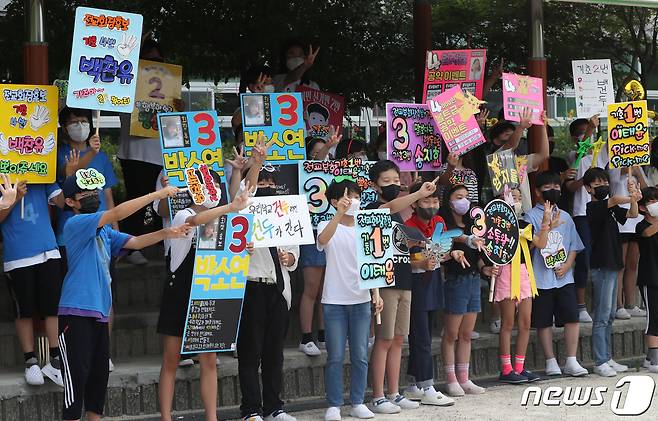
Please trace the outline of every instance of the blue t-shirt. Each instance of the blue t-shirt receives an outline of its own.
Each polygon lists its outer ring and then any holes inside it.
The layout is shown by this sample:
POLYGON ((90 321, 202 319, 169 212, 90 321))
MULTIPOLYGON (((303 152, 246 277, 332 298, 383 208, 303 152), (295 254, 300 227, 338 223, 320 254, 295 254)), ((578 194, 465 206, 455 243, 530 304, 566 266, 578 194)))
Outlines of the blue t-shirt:
POLYGON ((4 259, 5 263, 17 260, 33 257, 45 252, 57 249, 57 242, 50 221, 48 205, 49 199, 56 196, 61 190, 57 184, 28 184, 27 193, 24 197, 23 216, 21 220, 21 205, 19 200, 4 221, 0 224, 4 245, 4 259))
MULTIPOLYGON (((102 174, 105 178, 106 183, 104 188, 113 188, 118 182, 116 175, 114 172, 111 161, 105 152, 101 151, 92 159, 87 168, 93 168, 102 174)), ((57 208, 56 213, 56 222, 55 233, 58 246, 64 246, 63 233, 63 228, 69 218, 75 214, 71 211, 57 208)), ((58 144, 57 163, 58 168, 63 168, 66 164, 66 159, 72 150, 71 146, 65 143, 58 144)), ((100 191, 100 204, 99 211, 107 210, 105 195, 100 191)), ((58 174, 58 183, 62 184, 66 178, 58 174)), ((89 150, 80 153, 80 157, 84 156, 89 150)))
MULTIPOLYGON (((574 281, 572 268, 561 278, 557 278, 553 268, 560 265, 565 262, 571 252, 579 252, 583 250, 584 246, 576 230, 575 225, 570 215, 566 212, 559 209, 562 224, 549 232, 547 246, 542 249, 535 248, 532 252, 532 261, 536 283, 538 289, 547 289, 560 288, 574 281)), ((537 204, 525 214, 523 219, 527 222, 533 225, 534 232, 538 233, 540 231, 544 210, 543 204, 537 204)))
POLYGON ((110 284, 111 280, 109 271, 110 257, 118 255, 131 236, 114 230, 108 226, 97 227, 103 211, 91 214, 80 214, 71 216, 64 227, 64 245, 67 251, 68 271, 64 280, 59 304, 59 308, 76 309, 99 313, 108 317, 112 303, 110 284))

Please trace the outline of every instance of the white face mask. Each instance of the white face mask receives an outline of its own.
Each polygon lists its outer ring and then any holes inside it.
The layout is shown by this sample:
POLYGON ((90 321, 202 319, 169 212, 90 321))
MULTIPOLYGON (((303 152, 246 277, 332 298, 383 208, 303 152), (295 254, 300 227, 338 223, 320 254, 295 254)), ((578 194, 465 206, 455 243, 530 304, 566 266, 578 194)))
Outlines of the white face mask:
POLYGON ((381 160, 386 160, 387 158, 387 152, 385 151, 379 151, 378 154, 378 158, 381 160))
POLYGON ((654 203, 649 204, 645 207, 647 207, 647 210, 652 217, 658 217, 658 202, 654 202, 654 203))
POLYGON ((304 63, 305 60, 304 57, 290 57, 292 58, 288 58, 286 62, 286 66, 289 71, 291 71, 295 69, 304 63))
POLYGON ((270 84, 264 86, 264 92, 267 93, 273 93, 275 92, 275 88, 274 85, 270 84))
POLYGON ((83 122, 76 122, 66 126, 67 132, 71 140, 75 142, 84 142, 88 139, 90 131, 90 127, 89 123, 83 122))
POLYGON ((351 198, 351 205, 349 209, 344 213, 349 216, 354 216, 355 212, 360 209, 360 200, 358 199, 353 198, 352 200, 351 198))
POLYGON ((203 190, 205 195, 205 199, 201 206, 203 206, 209 209, 216 208, 221 200, 221 190, 216 185, 217 196, 217 200, 213 200, 208 192, 206 187, 204 185, 203 190))

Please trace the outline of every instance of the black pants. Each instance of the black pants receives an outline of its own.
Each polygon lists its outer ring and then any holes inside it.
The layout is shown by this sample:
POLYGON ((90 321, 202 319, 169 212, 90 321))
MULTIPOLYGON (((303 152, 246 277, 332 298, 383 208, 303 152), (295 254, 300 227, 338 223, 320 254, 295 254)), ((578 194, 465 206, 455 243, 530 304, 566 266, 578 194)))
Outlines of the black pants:
MULTIPOLYGON (((158 177, 163 167, 158 165, 140 161, 132 160, 122 159, 120 160, 126 191, 126 200, 131 200, 135 198, 143 196, 154 191, 158 177)), ((122 221, 121 231, 137 236, 147 233, 155 231, 161 228, 161 220, 155 213, 149 205, 134 213, 122 221), (145 218, 148 210, 152 220, 152 223, 145 225, 145 218)))
POLYGON ((88 411, 102 415, 105 402, 109 373, 109 335, 108 324, 99 322, 93 318, 74 316, 59 316, 59 345, 62 362, 62 374, 64 382, 63 420, 76 420, 81 418, 83 407, 88 411))
POLYGON ((412 311, 410 319, 409 344, 408 374, 414 377, 418 387, 428 387, 433 385, 433 376, 434 372, 433 365, 433 360, 431 348, 432 342, 432 327, 435 311, 412 311))
POLYGON ((269 285, 247 281, 237 344, 238 358, 238 370, 242 399, 240 410, 243 417, 253 414, 268 415, 283 408, 283 401, 279 398, 282 388, 283 348, 289 320, 289 312, 286 301, 275 285, 269 285), (262 401, 258 374, 259 366, 261 367, 262 393, 262 401))

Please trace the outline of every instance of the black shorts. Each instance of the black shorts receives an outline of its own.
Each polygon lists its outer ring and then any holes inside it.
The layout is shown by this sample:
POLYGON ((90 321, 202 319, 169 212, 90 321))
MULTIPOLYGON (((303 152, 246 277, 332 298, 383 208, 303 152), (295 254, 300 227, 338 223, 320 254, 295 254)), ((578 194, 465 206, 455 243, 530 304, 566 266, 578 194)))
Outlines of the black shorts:
POLYGON ((637 234, 633 233, 620 233, 619 235, 619 239, 622 244, 632 242, 637 242, 637 234))
POLYGON ((642 297, 644 301, 645 305, 647 309, 647 325, 645 331, 645 335, 658 336, 658 287, 652 287, 644 286, 641 287, 642 297))
POLYGON ((575 323, 579 321, 579 314, 574 284, 570 283, 560 288, 546 289, 538 289, 538 296, 534 298, 532 307, 531 326, 534 328, 543 328, 552 327, 555 321, 555 327, 562 327, 567 323, 575 323))
POLYGON ((169 271, 170 265, 170 259, 168 255, 166 259, 167 277, 164 284, 157 327, 157 332, 164 335, 179 337, 183 337, 189 302, 194 265, 194 249, 191 249, 186 258, 174 274, 169 271))
MULTIPOLYGON (((111 289, 112 302, 116 302, 115 298, 116 268, 117 257, 111 257, 110 260, 110 269, 109 267, 111 281, 110 285, 111 289)), ((65 279, 66 274, 68 270, 68 264, 66 248, 63 246, 59 246, 59 249, 61 257, 61 266, 62 280, 65 279)))
POLYGON ((76 420, 81 418, 83 409, 102 415, 105 403, 109 372, 109 334, 108 323, 103 323, 93 318, 74 316, 59 316, 59 343, 62 365, 62 374, 64 386, 63 420, 76 420))
POLYGON ((62 281, 60 265, 60 259, 50 259, 42 263, 17 269, 6 272, 7 280, 14 307, 14 318, 30 318, 37 314, 42 317, 53 317, 57 315, 62 285, 62 281))

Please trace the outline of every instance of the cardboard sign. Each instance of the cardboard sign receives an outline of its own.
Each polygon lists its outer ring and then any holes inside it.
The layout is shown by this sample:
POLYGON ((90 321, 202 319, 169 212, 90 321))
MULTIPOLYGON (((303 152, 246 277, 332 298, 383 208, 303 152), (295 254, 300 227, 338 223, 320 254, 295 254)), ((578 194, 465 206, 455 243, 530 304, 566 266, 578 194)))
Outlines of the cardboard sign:
POLYGON ((69 83, 66 103, 68 107, 129 113, 135 108, 135 90, 142 31, 142 15, 130 13, 84 7, 80 7, 76 9, 69 77, 69 83))
POLYGON ((478 111, 479 103, 475 97, 464 94, 460 87, 456 86, 427 101, 429 109, 436 123, 438 129, 450 153, 462 155, 473 149, 486 141, 474 116, 478 111))
POLYGON ((427 105, 420 104, 386 103, 387 142, 387 158, 397 164, 401 171, 435 171, 441 167, 441 137, 427 105))
POLYGON ((650 142, 647 109, 647 101, 637 101, 609 104, 607 113, 608 117, 608 147, 610 163, 610 168, 617 168, 646 165, 650 165, 650 142))
POLYGON ((250 257, 245 248, 251 236, 252 215, 229 214, 221 217, 204 226, 198 227, 197 244, 194 271, 181 350, 181 354, 230 351, 235 349, 241 314, 250 257))
POLYGON ((326 191, 331 182, 337 179, 348 178, 356 182, 361 189, 361 208, 377 200, 377 193, 371 188, 369 180, 369 171, 374 162, 351 158, 333 161, 300 161, 298 165, 300 193, 306 196, 312 224, 315 229, 320 221, 330 221, 335 214, 335 209, 326 197, 326 191))
POLYGON ((539 251, 546 267, 552 269, 560 266, 567 261, 568 257, 564 245, 563 237, 561 233, 557 231, 549 231, 547 246, 539 251))
POLYGON ((241 94, 241 100, 242 120, 245 146, 244 150, 247 155, 251 155, 251 150, 262 134, 269 140, 274 139, 274 143, 270 146, 266 160, 279 164, 294 163, 305 158, 305 125, 303 117, 303 106, 301 93, 277 93, 275 94, 241 94))
POLYGON ((253 233, 251 239, 254 243, 255 248, 293 245, 314 244, 315 240, 305 196, 299 195, 290 195, 286 196, 277 196, 257 197, 250 199, 249 204, 241 213, 252 214, 254 218, 253 223, 253 233))
POLYGON ((54 86, 36 85, 16 85, 0 84, 0 173, 8 174, 10 179, 14 183, 19 180, 25 180, 29 183, 54 183, 56 179, 57 147, 58 93, 58 88, 54 86))
POLYGON ((130 128, 130 135, 151 138, 159 137, 158 128, 157 113, 174 112, 174 99, 181 99, 182 71, 181 66, 145 60, 139 60, 139 67, 135 97, 135 107, 131 113, 130 128))
POLYGON ((484 209, 477 207, 471 208, 470 215, 474 222, 473 226, 471 229, 472 234, 484 239, 484 254, 493 265, 505 265, 511 262, 516 252, 519 242, 519 228, 518 219, 512 207, 503 200, 496 199, 488 203, 484 209))
POLYGON ((158 124, 163 154, 164 175, 168 177, 169 184, 181 188, 188 188, 188 192, 181 192, 178 197, 169 199, 172 220, 176 212, 187 207, 190 203, 201 204, 208 199, 210 203, 226 204, 229 200, 228 196, 224 170, 224 162, 217 114, 213 111, 201 111, 199 112, 167 113, 158 113, 158 124), (219 176, 220 181, 216 186, 212 179, 213 172, 219 176), (186 195, 190 200, 184 199, 186 195))
POLYGON ((511 149, 507 149, 487 155, 487 167, 493 189, 494 196, 497 196, 503 192, 506 186, 512 189, 518 187, 520 183, 520 181, 516 158, 513 151, 511 149))
POLYGON ((525 107, 532 109, 532 116, 531 123, 537 125, 545 125, 541 119, 541 115, 544 110, 544 100, 543 83, 542 79, 528 76, 507 73, 503 73, 502 79, 503 85, 503 107, 505 120, 520 122, 522 112, 525 107))
POLYGON ((483 84, 486 60, 486 50, 482 49, 475 50, 439 50, 427 52, 422 103, 424 103, 451 88, 458 85, 463 91, 469 92, 476 97, 481 99, 483 94, 483 84))
POLYGON ((344 116, 345 104, 344 97, 337 95, 310 88, 305 85, 299 85, 296 91, 301 92, 304 112, 304 119, 306 123, 307 136, 321 138, 327 140, 330 136, 330 127, 342 126, 344 116))
POLYGON ((394 271, 393 225, 389 209, 374 209, 370 210, 360 210, 355 213, 356 241, 357 259, 359 271, 359 289, 369 289, 393 286, 395 284, 394 271))
POLYGON ((576 60, 572 61, 572 65, 577 117, 582 118, 589 118, 594 115, 600 115, 602 118, 607 116, 607 105, 613 103, 615 93, 613 85, 611 61, 608 59, 598 59, 596 60, 576 60))

